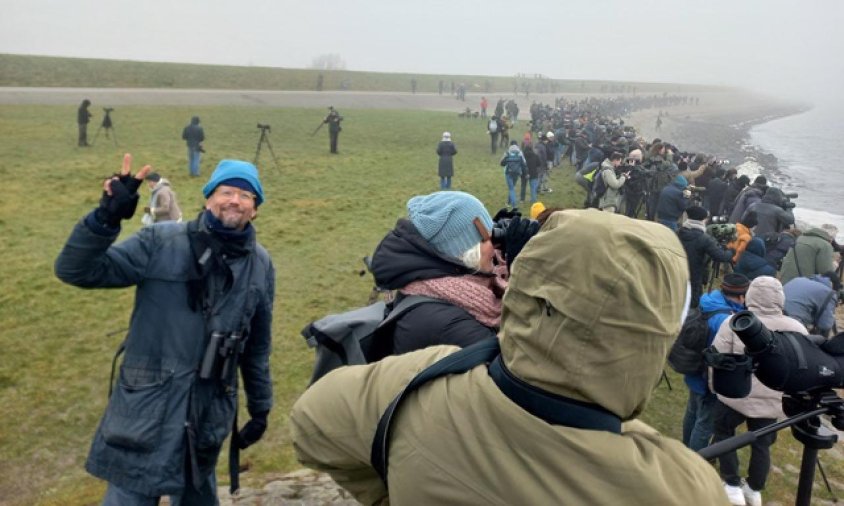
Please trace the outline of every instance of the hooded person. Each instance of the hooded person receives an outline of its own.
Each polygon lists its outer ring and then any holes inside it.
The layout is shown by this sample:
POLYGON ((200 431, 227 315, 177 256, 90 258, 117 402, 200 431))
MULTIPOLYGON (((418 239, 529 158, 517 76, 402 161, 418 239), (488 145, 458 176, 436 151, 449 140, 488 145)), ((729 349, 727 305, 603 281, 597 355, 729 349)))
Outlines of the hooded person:
POLYGON ((781 189, 772 187, 766 191, 760 202, 751 205, 745 212, 741 221, 750 214, 755 218, 756 224, 754 230, 755 236, 765 236, 769 234, 777 234, 795 223, 793 212, 785 207, 787 199, 781 189))
POLYGON ((834 257, 834 250, 832 246, 832 235, 828 231, 821 228, 812 228, 797 238, 793 246, 783 258, 780 279, 784 285, 796 277, 807 277, 828 272, 835 270, 834 257))
POLYGON ((734 269, 735 272, 745 275, 748 279, 752 280, 760 276, 776 276, 776 269, 765 260, 766 254, 765 242, 760 237, 755 237, 750 240, 740 258, 734 269))
POLYGON ((736 198, 735 203, 729 216, 729 223, 735 223, 739 221, 747 210, 754 204, 760 202, 768 189, 767 180, 764 176, 757 176, 752 183, 741 191, 736 198))
POLYGON ((500 166, 504 167, 504 173, 505 179, 508 189, 507 205, 514 208, 518 205, 516 194, 516 184, 528 170, 527 162, 516 141, 511 141, 507 151, 500 161, 500 166))
POLYGON ((681 175, 677 175, 670 184, 666 185, 660 192, 656 212, 657 221, 670 228, 676 231, 678 227, 678 223, 685 210, 691 205, 690 202, 691 193, 688 189, 689 184, 685 177, 681 175))
POLYGON ((593 210, 567 210, 553 213, 515 259, 509 288, 504 298, 499 358, 465 372, 433 380, 406 397, 392 420, 388 488, 369 464, 376 424, 389 403, 417 372, 458 349, 441 345, 368 365, 337 368, 309 388, 295 404, 290 417, 294 450, 300 463, 326 472, 365 505, 387 499, 394 504, 727 504, 721 483, 712 467, 677 441, 663 436, 637 418, 644 410, 661 375, 667 353, 684 317, 688 278, 685 254, 674 234, 657 224, 593 210), (549 422, 511 400, 490 374, 497 366, 527 388, 616 421, 613 430, 549 422))
MULTIPOLYGON (((730 398, 719 394, 713 408, 713 444, 734 436, 738 426, 746 422, 748 431, 754 431, 770 425, 784 416, 782 412, 782 393, 766 387, 753 375, 750 394, 743 398, 730 398)), ((753 506, 762 506, 761 492, 764 488, 770 468, 770 447, 776 440, 776 431, 755 438, 750 447, 750 456, 746 481, 741 479, 738 456, 735 450, 721 455, 718 459, 720 472, 727 495, 733 504, 747 504, 753 506)), ((775 277, 761 276, 751 281, 746 293, 745 302, 747 307, 770 331, 787 331, 807 335, 807 330, 800 322, 783 314, 785 299, 783 287, 775 277)), ((721 353, 743 354, 745 348, 743 343, 729 327, 729 317, 720 325, 712 345, 721 353)))
POLYGON ((686 209, 687 218, 678 231, 678 236, 686 253, 688 261, 692 294, 691 307, 697 307, 707 280, 708 273, 707 266, 714 262, 728 263, 733 256, 734 251, 719 244, 711 235, 706 233, 706 222, 708 215, 706 209, 700 206, 693 206, 686 209))

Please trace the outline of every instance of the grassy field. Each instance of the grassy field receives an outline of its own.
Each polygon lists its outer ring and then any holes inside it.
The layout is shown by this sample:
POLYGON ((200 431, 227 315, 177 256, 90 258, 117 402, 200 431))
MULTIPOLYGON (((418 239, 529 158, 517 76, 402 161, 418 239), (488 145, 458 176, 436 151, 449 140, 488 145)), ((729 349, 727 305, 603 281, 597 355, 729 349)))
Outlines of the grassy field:
MULTIPOLYGON (((435 147, 443 130, 451 131, 457 147, 455 188, 476 194, 493 214, 506 201, 506 188, 497 157, 490 155, 483 122, 443 113, 361 110, 346 115, 338 156, 329 155, 326 131, 310 136, 325 111, 300 109, 123 107, 114 119, 121 146, 101 136, 93 149, 76 148, 75 106, 0 106, 0 173, 6 189, 0 204, 3 261, 0 265, 0 350, 0 504, 96 504, 104 485, 84 473, 83 465, 92 434, 105 406, 111 358, 124 333, 133 301, 132 290, 86 291, 63 285, 52 274, 52 264, 75 221, 97 204, 100 180, 120 166, 122 152, 132 152, 137 168, 148 162, 172 182, 187 217, 202 207, 200 189, 219 158, 253 158, 258 137, 257 122, 272 124, 271 139, 280 162, 276 170, 265 148, 259 164, 267 198, 256 222, 259 239, 273 255, 278 272, 272 361, 276 404, 265 439, 242 455, 252 468, 243 477, 246 486, 261 484, 263 474, 298 468, 292 454, 287 425, 288 409, 307 384, 313 356, 298 333, 306 323, 325 314, 365 304, 372 278, 359 275, 362 260, 403 214, 408 197, 437 190, 435 147), (193 113, 201 116, 207 137, 202 179, 188 178, 181 129, 193 113)), ((673 391, 661 384, 644 418, 668 435, 678 437, 687 393, 680 378, 670 373, 673 391)), ((772 460, 783 472, 772 474, 766 498, 793 501, 800 448, 787 433, 781 433, 772 460)), ((544 200, 547 205, 572 206, 582 197, 570 179, 571 168, 563 167, 552 176, 553 194, 544 200)), ((822 455, 829 476, 844 481, 844 468, 822 455)), ((124 237, 140 227, 140 218, 124 225, 124 237)), ((524 130, 519 124, 512 136, 519 139, 524 130)))
MULTIPOLYGON (((0 86, 23 86, 183 88, 290 90, 315 90, 318 74, 324 74, 323 90, 339 90, 343 81, 350 91, 410 91, 411 79, 416 79, 419 93, 437 93, 440 80, 444 82, 444 92, 449 93, 451 84, 465 83, 470 91, 499 92, 512 92, 515 79, 511 76, 407 74, 352 71, 323 71, 312 69, 298 69, 147 62, 0 54, 0 86)), ((555 79, 554 84, 558 93, 586 93, 631 91, 634 86, 639 93, 685 93, 720 90, 725 88, 710 86, 660 83, 565 80, 555 79)), ((518 78, 519 83, 529 83, 534 93, 544 84, 550 86, 551 79, 518 78)))

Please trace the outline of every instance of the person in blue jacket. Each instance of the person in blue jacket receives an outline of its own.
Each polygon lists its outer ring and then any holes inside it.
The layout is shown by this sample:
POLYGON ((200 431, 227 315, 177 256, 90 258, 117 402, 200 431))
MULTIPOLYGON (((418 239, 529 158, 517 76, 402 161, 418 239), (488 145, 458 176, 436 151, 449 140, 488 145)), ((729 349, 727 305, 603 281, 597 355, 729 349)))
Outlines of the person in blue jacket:
POLYGON ((748 244, 737 264, 735 265, 734 272, 740 273, 748 277, 751 281, 757 277, 762 276, 767 276, 776 277, 776 269, 766 259, 766 250, 764 242, 760 237, 754 237, 748 244))
POLYGON ((691 193, 688 189, 688 182, 685 177, 681 175, 677 175, 672 182, 665 186, 660 192, 656 212, 657 221, 665 225, 675 231, 678 229, 678 223, 685 210, 690 206, 690 199, 691 193))
MULTIPOLYGON (((152 224, 114 245, 124 220, 132 218, 138 201, 137 189, 150 169, 148 165, 132 176, 130 172, 131 156, 126 154, 121 172, 103 183, 103 193, 99 206, 77 223, 55 263, 55 274, 64 282, 82 288, 117 288, 135 286, 135 301, 117 380, 95 435, 86 464, 88 472, 108 482, 103 505, 156 505, 162 495, 171 495, 171 504, 212 505, 218 504, 215 469, 219 453, 236 420, 239 368, 251 420, 231 436, 230 463, 237 470, 237 452, 259 440, 267 427, 267 418, 273 403, 269 362, 275 272, 268 252, 257 242, 255 229, 251 224, 265 196, 254 164, 235 160, 222 160, 203 189, 205 208, 195 220, 185 223, 170 221, 152 224)), ((236 471, 232 474, 232 490, 237 488, 236 471)))
MULTIPOLYGON (((693 451, 697 451, 709 445, 710 440, 713 434, 713 407, 717 398, 708 388, 707 381, 707 372, 696 375, 685 375, 684 380, 689 390, 689 397, 683 421, 683 443, 693 451)), ((750 282, 743 274, 729 273, 724 276, 719 290, 714 290, 702 296, 700 300, 700 312, 710 315, 707 322, 708 327, 707 346, 711 345, 720 326, 731 314, 745 309, 744 299, 750 282)))

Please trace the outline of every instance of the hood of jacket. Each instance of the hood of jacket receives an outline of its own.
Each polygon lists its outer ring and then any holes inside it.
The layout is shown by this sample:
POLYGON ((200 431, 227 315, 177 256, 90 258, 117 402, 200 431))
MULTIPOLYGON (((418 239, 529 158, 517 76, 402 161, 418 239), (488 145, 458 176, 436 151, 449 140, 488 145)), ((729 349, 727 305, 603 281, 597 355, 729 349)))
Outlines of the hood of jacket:
POLYGON ((750 240, 744 252, 749 252, 754 254, 760 257, 765 257, 766 253, 766 250, 764 242, 760 237, 755 237, 750 240))
POLYGON ((812 228, 805 232, 802 236, 809 236, 822 238, 826 241, 831 241, 831 237, 826 231, 821 228, 812 228))
POLYGON ((522 155, 520 148, 515 144, 509 146, 508 150, 508 154, 518 155, 522 155))
POLYGON ((413 281, 451 276, 456 276, 475 273, 470 269, 455 259, 444 256, 434 249, 419 233, 413 223, 403 218, 398 220, 396 225, 378 245, 372 257, 371 270, 377 286, 387 289, 399 289, 413 281))
POLYGON ((668 228, 655 223, 590 209, 554 212, 537 235, 533 236, 513 263, 509 287, 504 297, 500 337, 502 359, 513 374, 528 383, 549 392, 601 406, 625 420, 636 417, 644 408, 662 372, 668 350, 680 327, 689 278, 686 255, 676 235, 668 228))
POLYGON ((747 308, 755 314, 760 315, 781 315, 783 312, 785 297, 782 285, 776 278, 768 276, 760 276, 752 280, 747 292, 745 301, 747 308))
POLYGON ((786 199, 783 192, 778 188, 771 187, 767 190, 762 198, 762 202, 772 204, 778 206, 782 206, 786 199))

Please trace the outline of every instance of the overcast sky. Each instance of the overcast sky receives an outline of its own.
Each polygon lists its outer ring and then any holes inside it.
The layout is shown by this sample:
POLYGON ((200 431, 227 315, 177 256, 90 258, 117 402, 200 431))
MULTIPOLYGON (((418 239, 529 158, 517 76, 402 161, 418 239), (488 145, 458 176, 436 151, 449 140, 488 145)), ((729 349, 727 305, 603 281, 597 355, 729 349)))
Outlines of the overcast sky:
POLYGON ((555 78, 654 81, 736 85, 775 94, 812 99, 844 90, 844 0, 706 0, 684 1, 652 0, 576 0, 572 1, 486 0, 475 2, 456 0, 266 0, 0 0, 0 52, 139 60, 307 68, 319 54, 339 53, 350 70, 420 73, 449 73, 503 75, 540 73, 555 78))

